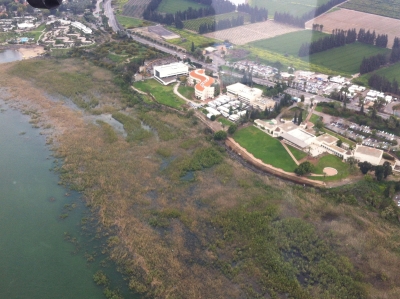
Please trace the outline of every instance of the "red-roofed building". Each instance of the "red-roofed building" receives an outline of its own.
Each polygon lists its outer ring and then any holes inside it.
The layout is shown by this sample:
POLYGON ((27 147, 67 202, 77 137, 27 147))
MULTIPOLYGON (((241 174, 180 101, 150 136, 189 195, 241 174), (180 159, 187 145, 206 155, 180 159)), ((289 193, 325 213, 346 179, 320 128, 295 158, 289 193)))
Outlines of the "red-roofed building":
POLYGON ((215 80, 211 77, 205 75, 205 70, 203 69, 196 69, 198 70, 191 71, 189 74, 188 83, 192 85, 194 85, 195 93, 196 98, 203 100, 214 97, 214 86, 211 86, 214 84, 215 80))

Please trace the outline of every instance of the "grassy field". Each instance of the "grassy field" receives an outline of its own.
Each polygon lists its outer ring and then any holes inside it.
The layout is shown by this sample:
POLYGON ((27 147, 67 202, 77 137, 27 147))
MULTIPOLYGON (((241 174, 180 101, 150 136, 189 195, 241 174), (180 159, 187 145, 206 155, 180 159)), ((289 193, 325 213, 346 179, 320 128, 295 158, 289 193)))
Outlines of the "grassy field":
POLYGON ((152 24, 151 22, 135 18, 120 15, 116 15, 116 16, 118 23, 122 25, 123 27, 128 29, 133 28, 139 27, 148 26, 152 24))
POLYGON ((136 82, 132 85, 136 88, 142 91, 151 93, 155 98, 158 102, 164 105, 179 109, 185 102, 185 101, 176 96, 173 92, 173 85, 165 86, 161 85, 160 83, 153 79, 149 80, 138 82, 136 82))
POLYGON ((195 47, 198 47, 203 48, 214 44, 218 42, 217 40, 202 36, 202 35, 195 34, 186 30, 180 30, 175 28, 169 27, 168 28, 168 29, 175 32, 181 36, 181 38, 166 40, 170 43, 184 48, 188 51, 190 51, 192 42, 194 43, 195 47))
POLYGON ((356 42, 345 46, 314 54, 308 57, 306 57, 302 60, 309 62, 314 65, 322 66, 337 72, 342 73, 349 75, 354 74, 359 72, 359 68, 362 61, 363 57, 367 57, 372 56, 378 54, 384 54, 389 53, 390 49, 385 49, 370 45, 368 45, 356 42))
POLYGON ((379 15, 399 19, 400 17, 400 0, 379 1, 373 0, 351 0, 340 6, 348 9, 379 15))
POLYGON ((192 97, 194 94, 194 89, 193 87, 180 85, 178 88, 178 92, 182 95, 188 99, 192 99, 192 97))
POLYGON ((311 177, 309 178, 314 179, 326 181, 332 181, 345 178, 350 175, 350 168, 349 164, 344 163, 339 157, 332 155, 329 154, 320 158, 317 164, 316 166, 315 164, 315 169, 314 173, 317 174, 323 174, 323 169, 326 167, 330 167, 335 168, 338 172, 338 174, 334 176, 318 177, 311 177))
POLYGON ((270 136, 253 126, 249 126, 236 132, 234 135, 234 139, 250 153, 255 157, 262 160, 263 162, 284 170, 289 172, 293 172, 297 165, 296 164, 287 152, 282 145, 277 139, 270 136))
POLYGON ((317 114, 312 114, 311 118, 310 119, 310 123, 311 121, 314 125, 316 122, 316 121, 320 119, 320 116, 316 115, 317 114))
POLYGON ((275 52, 282 54, 286 54, 290 55, 297 56, 300 48, 303 43, 317 40, 328 35, 319 31, 307 30, 302 31, 294 32, 274 37, 269 39, 261 40, 250 43, 250 45, 257 48, 269 50, 275 52))
MULTIPOLYGON (((391 81, 395 78, 399 83, 400 81, 400 62, 399 62, 387 67, 385 67, 378 70, 374 72, 374 73, 385 77, 391 81)), ((354 81, 362 84, 366 86, 368 86, 368 80, 372 74, 373 73, 369 73, 361 76, 355 79, 354 81)))
POLYGON ((288 0, 282 0, 278 1, 272 0, 249 0, 249 4, 252 6, 264 7, 264 8, 268 9, 269 17, 273 18, 275 12, 286 12, 298 17, 302 16, 305 13, 309 12, 311 9, 326 3, 329 1, 327 0, 306 0, 295 2, 288 0))
POLYGON ((207 6, 188 0, 163 0, 159 6, 158 7, 157 11, 167 13, 174 13, 178 11, 182 11, 186 10, 190 7, 194 8, 192 9, 197 9, 207 7, 207 6))
POLYGON ((308 154, 304 152, 293 147, 289 145, 285 145, 289 148, 290 151, 297 160, 298 161, 306 157, 307 155, 308 154))
POLYGON ((228 126, 233 125, 231 124, 235 124, 234 123, 225 118, 221 116, 216 120, 219 122, 223 125, 228 126))
POLYGON ((184 21, 184 28, 190 30, 194 31, 198 31, 200 25, 206 23, 211 25, 214 21, 218 22, 217 21, 229 19, 236 18, 239 16, 244 16, 245 23, 250 21, 250 15, 246 13, 240 12, 234 12, 230 13, 222 14, 210 17, 207 17, 196 19, 184 21))

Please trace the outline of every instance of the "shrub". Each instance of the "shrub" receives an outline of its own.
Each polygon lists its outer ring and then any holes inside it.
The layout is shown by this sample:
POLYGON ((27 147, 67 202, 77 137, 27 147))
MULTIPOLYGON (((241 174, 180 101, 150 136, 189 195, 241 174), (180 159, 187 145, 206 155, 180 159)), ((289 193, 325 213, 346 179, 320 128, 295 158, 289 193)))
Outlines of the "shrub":
POLYGON ((393 161, 396 159, 394 157, 387 153, 383 153, 383 157, 384 159, 393 161))
POLYGON ((214 139, 217 140, 223 140, 227 138, 227 132, 220 130, 222 131, 217 131, 214 135, 214 139))
POLYGON ((307 161, 302 163, 294 170, 296 171, 294 171, 297 175, 302 176, 311 173, 314 169, 314 167, 310 162, 307 161))
POLYGON ((233 125, 230 125, 228 129, 228 133, 232 135, 233 134, 234 134, 237 129, 237 125, 235 124, 231 124, 233 125))

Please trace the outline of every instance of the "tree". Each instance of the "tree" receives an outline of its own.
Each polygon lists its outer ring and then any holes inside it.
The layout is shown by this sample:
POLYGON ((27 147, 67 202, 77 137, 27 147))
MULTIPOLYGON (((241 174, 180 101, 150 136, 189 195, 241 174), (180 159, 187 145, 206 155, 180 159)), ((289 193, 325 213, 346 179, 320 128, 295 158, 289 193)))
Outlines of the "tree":
POLYGON ((303 119, 302 113, 303 114, 301 110, 300 111, 297 124, 300 125, 302 123, 303 119))
POLYGON ((343 143, 341 139, 338 139, 336 143, 337 146, 340 147, 341 147, 342 143, 343 143))
POLYGON ((297 175, 302 176, 311 173, 314 169, 313 163, 312 165, 309 161, 307 161, 302 163, 295 169, 294 173, 295 172, 297 175))
POLYGON ((357 164, 357 159, 353 158, 355 157, 350 157, 346 160, 346 164, 347 163, 349 164, 351 169, 355 169, 355 167, 357 164))
POLYGON ((383 164, 383 175, 386 180, 387 176, 391 175, 392 173, 392 167, 390 163, 386 161, 383 164))
POLYGON ((228 129, 228 133, 232 135, 233 134, 234 134, 237 129, 237 125, 235 124, 231 124, 233 125, 230 125, 228 129))
POLYGON ((364 175, 368 173, 373 167, 374 166, 370 163, 366 161, 358 163, 358 165, 361 171, 364 175))
POLYGON ((300 97, 302 103, 303 101, 304 103, 305 99, 304 95, 301 95, 300 97))
POLYGON ((315 123, 315 127, 320 130, 324 127, 324 124, 322 120, 320 119, 318 119, 315 123))
POLYGON ((214 139, 217 140, 225 140, 227 137, 227 132, 226 132, 222 130, 218 131, 214 134, 214 139))
POLYGON ((216 117, 215 115, 212 115, 210 118, 211 121, 215 121, 216 117))
POLYGON ((294 117, 294 121, 293 119, 294 123, 297 123, 297 112, 295 112, 294 117))
POLYGON ((375 167, 375 176, 377 180, 378 181, 382 181, 384 177, 384 167, 380 165, 379 165, 375 167))
POLYGON ((192 40, 191 48, 191 52, 194 52, 195 50, 194 42, 192 40))

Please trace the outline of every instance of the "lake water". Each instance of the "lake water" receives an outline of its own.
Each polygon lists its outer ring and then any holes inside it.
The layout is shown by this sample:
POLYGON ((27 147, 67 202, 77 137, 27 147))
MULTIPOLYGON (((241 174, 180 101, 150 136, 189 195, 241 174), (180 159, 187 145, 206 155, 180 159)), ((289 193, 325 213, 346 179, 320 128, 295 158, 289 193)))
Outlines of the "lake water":
MULTIPOLYGON (((21 299, 78 299, 105 298, 102 289, 93 282, 93 275, 97 270, 102 269, 118 284, 124 285, 121 275, 117 274, 114 265, 105 270, 99 266, 99 261, 105 257, 100 254, 96 255, 94 263, 88 263, 84 255, 85 251, 93 254, 93 248, 84 247, 75 254, 76 246, 64 239, 65 232, 76 238, 80 244, 84 244, 88 238, 82 235, 80 227, 81 219, 87 211, 78 193, 66 197, 66 189, 58 185, 58 176, 53 172, 48 170, 54 166, 54 159, 45 144, 45 137, 40 135, 40 130, 32 128, 28 122, 29 118, 16 111, 9 108, 0 102, 2 110, 0 114, 0 268, 0 298, 21 299), (73 209, 69 209, 64 206, 73 204, 77 206, 73 209), (69 215, 64 219, 59 218, 61 214, 69 215)), ((135 298, 130 295, 123 298, 135 298)))
POLYGON ((3 63, 10 62, 18 60, 22 60, 22 55, 20 52, 13 50, 6 50, 2 52, 0 52, 0 63, 3 63))

